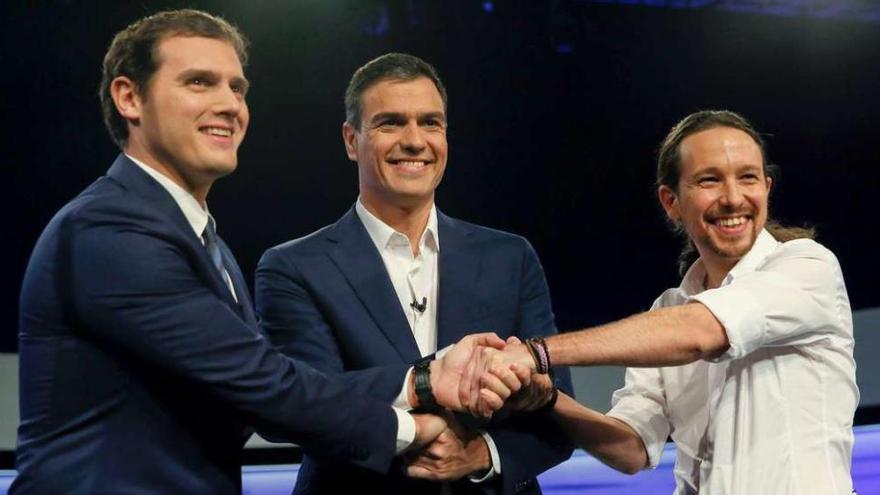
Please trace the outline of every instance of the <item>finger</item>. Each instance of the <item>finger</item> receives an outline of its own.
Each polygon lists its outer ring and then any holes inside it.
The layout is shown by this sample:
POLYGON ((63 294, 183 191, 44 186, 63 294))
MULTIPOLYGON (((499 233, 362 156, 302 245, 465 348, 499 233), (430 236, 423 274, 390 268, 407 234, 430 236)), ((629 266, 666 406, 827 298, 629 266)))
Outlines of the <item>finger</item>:
POLYGON ((489 332, 484 333, 476 334, 473 335, 476 344, 484 346, 492 347, 500 350, 504 348, 506 344, 504 340, 500 338, 497 334, 489 332))
POLYGON ((509 366, 496 366, 490 369, 491 374, 498 378, 510 391, 511 394, 515 393, 522 388, 522 383, 517 375, 513 372, 511 370, 509 366))
POLYGON ((475 348, 465 368, 464 373, 460 379, 458 389, 459 402, 465 410, 469 410, 477 399, 473 394, 473 383, 476 382, 476 371, 479 366, 479 358, 481 353, 480 348, 475 348))
MULTIPOLYGON (((486 373, 481 376, 480 381, 481 389, 486 389, 492 392, 503 400, 505 400, 510 396, 512 392, 509 386, 499 377, 492 373, 486 373)), ((514 376, 514 380, 518 382, 514 376)))
POLYGON ((413 478, 424 479, 433 481, 438 479, 438 475, 434 472, 428 468, 422 465, 408 465, 406 470, 407 475, 413 478))
POLYGON ((499 410, 503 406, 504 402, 500 396, 491 391, 483 388, 480 392, 480 402, 482 406, 481 416, 485 418, 490 418, 495 411, 499 410))
POLYGON ((523 387, 527 387, 531 384, 532 380, 531 381, 532 375, 531 370, 517 363, 512 363, 510 369, 519 380, 523 387))
POLYGON ((513 345, 522 343, 521 342, 520 339, 515 336, 511 336, 507 339, 506 344, 510 345, 513 344, 513 345))

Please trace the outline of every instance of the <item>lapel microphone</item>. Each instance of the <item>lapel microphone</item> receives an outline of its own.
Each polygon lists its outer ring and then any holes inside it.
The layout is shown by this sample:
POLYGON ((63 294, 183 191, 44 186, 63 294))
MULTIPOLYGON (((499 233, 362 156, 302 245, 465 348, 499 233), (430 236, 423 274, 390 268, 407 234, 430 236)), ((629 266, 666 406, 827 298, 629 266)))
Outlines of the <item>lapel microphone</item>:
POLYGON ((427 298, 423 297, 422 301, 420 304, 413 296, 413 300, 409 306, 420 313, 424 313, 426 309, 427 305, 427 298))

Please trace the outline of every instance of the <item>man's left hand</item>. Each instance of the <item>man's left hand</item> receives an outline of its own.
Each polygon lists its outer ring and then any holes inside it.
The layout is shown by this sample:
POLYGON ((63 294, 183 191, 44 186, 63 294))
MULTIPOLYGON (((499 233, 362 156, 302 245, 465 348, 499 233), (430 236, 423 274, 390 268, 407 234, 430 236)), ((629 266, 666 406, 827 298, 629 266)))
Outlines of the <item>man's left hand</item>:
POLYGON ((444 482, 454 481, 477 472, 484 473, 492 467, 488 445, 482 435, 473 430, 467 430, 451 417, 447 418, 448 426, 435 440, 419 452, 415 452, 407 456, 407 474, 412 477, 444 482))

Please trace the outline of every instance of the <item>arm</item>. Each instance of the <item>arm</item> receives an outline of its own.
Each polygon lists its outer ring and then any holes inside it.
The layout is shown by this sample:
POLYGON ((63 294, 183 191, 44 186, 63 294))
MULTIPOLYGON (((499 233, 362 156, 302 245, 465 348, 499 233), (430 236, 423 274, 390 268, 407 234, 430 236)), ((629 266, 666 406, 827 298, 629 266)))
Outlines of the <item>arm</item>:
POLYGON ((378 471, 387 470, 394 452, 395 417, 388 405, 351 395, 344 385, 304 365, 294 363, 273 350, 255 328, 250 327, 204 282, 192 261, 191 245, 162 229, 164 218, 150 218, 142 212, 127 213, 114 206, 76 214, 66 225, 66 252, 70 286, 64 290, 71 296, 70 309, 74 311, 88 337, 124 356, 134 365, 166 375, 214 397, 240 412, 250 423, 279 433, 312 453, 348 461, 378 471), (338 407, 344 401, 344 411, 338 407))
POLYGON ((607 465, 626 474, 633 474, 648 466, 648 456, 642 439, 631 427, 619 419, 605 415, 583 406, 567 395, 561 393, 552 412, 553 418, 579 447, 588 452, 607 465))
POLYGON ((306 362, 323 372, 342 375, 347 384, 359 393, 372 396, 387 403, 392 403, 401 390, 406 372, 410 365, 405 362, 350 371, 346 371, 342 353, 332 327, 308 288, 308 282, 291 257, 276 249, 270 249, 262 257, 257 268, 255 280, 255 300, 261 327, 271 341, 283 354, 306 362))
MULTIPOLYGON (((702 359, 713 359, 724 353, 730 345, 724 328, 707 307, 698 302, 652 310, 601 326, 552 336, 545 339, 551 363, 555 366, 575 366, 614 365, 640 367, 655 367, 683 365, 702 359)), ((492 358, 482 365, 493 373, 483 378, 494 382, 492 375, 501 376, 510 374, 509 367, 513 362, 532 370, 536 370, 536 364, 525 344, 512 344, 507 346, 503 352, 486 354, 492 358)))

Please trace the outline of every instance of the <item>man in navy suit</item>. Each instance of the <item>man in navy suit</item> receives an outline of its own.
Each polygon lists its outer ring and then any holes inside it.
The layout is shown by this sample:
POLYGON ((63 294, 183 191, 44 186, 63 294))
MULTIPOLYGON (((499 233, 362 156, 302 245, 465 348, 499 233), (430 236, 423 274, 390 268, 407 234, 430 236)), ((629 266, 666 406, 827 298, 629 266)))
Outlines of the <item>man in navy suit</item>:
MULTIPOLYGON (((415 402, 398 381, 385 380, 382 370, 415 368, 410 372, 417 384, 424 364, 420 361, 464 337, 468 331, 493 331, 504 337, 524 338, 556 333, 547 284, 536 254, 526 239, 451 218, 435 209, 434 192, 443 175, 447 158, 446 92, 434 68, 419 58, 403 54, 388 54, 373 60, 355 72, 346 92, 346 119, 342 129, 347 156, 358 165, 360 195, 355 205, 339 221, 312 234, 268 250, 260 262, 256 278, 256 304, 269 338, 286 354, 308 362, 324 372, 343 373, 395 406, 410 407, 415 402)), ((424 450, 408 457, 406 473, 429 481, 405 478, 403 468, 396 474, 385 475, 306 456, 294 492, 306 494, 347 493, 356 489, 382 493, 541 493, 534 476, 568 458, 573 448, 552 423, 535 417, 499 414, 491 423, 476 426, 451 419, 449 428, 424 450)), ((556 384, 570 391, 570 376, 563 370, 556 374, 556 384)))
MULTIPOLYGON (((276 351, 259 332, 245 281, 229 249, 218 237, 205 200, 213 181, 235 170, 238 149, 248 127, 247 84, 241 65, 246 61, 245 43, 239 32, 225 21, 199 11, 181 10, 146 17, 117 34, 105 57, 100 95, 106 124, 122 152, 107 173, 64 207, 51 221, 38 241, 26 271, 20 301, 20 369, 21 421, 17 459, 18 474, 10 493, 195 493, 232 494, 241 492, 240 456, 248 424, 277 438, 299 443, 311 455, 348 462, 367 470, 387 472, 394 456, 409 446, 418 447, 441 433, 446 423, 434 415, 413 415, 351 390, 351 384, 325 375, 276 351)), ((460 410, 456 383, 476 342, 502 342, 486 335, 464 341, 431 369, 436 401, 460 410)), ((405 370, 386 370, 385 379, 403 383, 405 370)))

